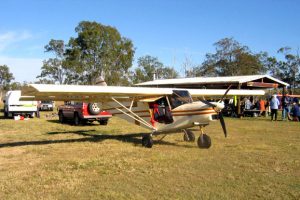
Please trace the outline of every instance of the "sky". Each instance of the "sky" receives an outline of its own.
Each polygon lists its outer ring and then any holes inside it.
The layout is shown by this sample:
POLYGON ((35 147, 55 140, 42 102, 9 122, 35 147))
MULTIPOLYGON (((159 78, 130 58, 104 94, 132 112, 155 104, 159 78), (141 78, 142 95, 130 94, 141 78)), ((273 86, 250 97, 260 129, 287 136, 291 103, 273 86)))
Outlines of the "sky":
POLYGON ((282 47, 289 46, 295 50, 300 47, 300 0, 201 0, 97 0, 18 0, 1 1, 0 24, 0 65, 8 65, 17 82, 33 82, 37 80, 36 76, 40 75, 43 60, 52 57, 51 53, 44 53, 44 46, 48 44, 51 39, 63 39, 66 44, 71 37, 76 37, 75 27, 82 21, 95 21, 102 24, 113 26, 120 32, 122 36, 131 39, 136 49, 133 66, 134 69, 138 57, 149 55, 156 57, 166 66, 174 66, 177 71, 183 73, 183 64, 187 59, 192 64, 200 64, 205 58, 205 54, 216 52, 213 44, 223 38, 232 37, 243 45, 248 46, 252 52, 257 53, 261 51, 266 51, 272 56, 278 56, 277 50, 282 47))

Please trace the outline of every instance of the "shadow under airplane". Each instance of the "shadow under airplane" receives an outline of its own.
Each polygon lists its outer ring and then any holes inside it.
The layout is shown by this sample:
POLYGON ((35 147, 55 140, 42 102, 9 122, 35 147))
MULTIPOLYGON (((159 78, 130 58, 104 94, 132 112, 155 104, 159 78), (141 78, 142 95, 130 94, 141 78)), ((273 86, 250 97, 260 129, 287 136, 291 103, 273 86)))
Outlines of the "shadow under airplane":
MULTIPOLYGON (((34 145, 44 145, 53 144, 66 143, 87 142, 102 142, 102 141, 111 139, 112 140, 117 140, 122 142, 131 143, 136 146, 139 145, 142 147, 140 138, 145 134, 143 133, 135 133, 123 135, 121 134, 117 135, 105 134, 99 134, 97 135, 93 134, 89 134, 89 132, 93 132, 96 130, 78 130, 80 131, 51 132, 46 133, 50 135, 59 134, 76 134, 84 137, 81 138, 71 139, 49 140, 29 141, 22 141, 6 143, 0 143, 0 148, 13 147, 25 146, 34 145)), ((173 143, 161 140, 157 140, 153 141, 157 144, 164 145, 169 145, 176 146, 180 147, 193 148, 193 146, 185 145, 180 145, 173 143)))

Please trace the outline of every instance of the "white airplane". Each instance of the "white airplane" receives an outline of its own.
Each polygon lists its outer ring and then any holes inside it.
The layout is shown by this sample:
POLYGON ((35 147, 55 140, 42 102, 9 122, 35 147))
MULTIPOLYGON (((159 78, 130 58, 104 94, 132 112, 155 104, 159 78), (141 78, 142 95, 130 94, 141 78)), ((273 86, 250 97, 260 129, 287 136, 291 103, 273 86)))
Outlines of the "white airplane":
POLYGON ((184 141, 195 141, 195 136, 189 128, 197 126, 200 127, 200 135, 197 141, 199 148, 209 148, 211 145, 211 138, 203 132, 203 128, 209 124, 213 120, 219 118, 226 138, 227 133, 223 117, 221 111, 225 105, 221 102, 226 95, 238 95, 249 96, 264 95, 264 90, 230 90, 202 89, 186 89, 164 88, 129 87, 107 86, 71 85, 35 84, 31 84, 29 94, 34 96, 34 100, 74 101, 97 102, 101 109, 111 112, 115 116, 117 116, 137 125, 150 129, 150 132, 142 137, 142 146, 151 148, 153 144, 152 135, 157 134, 184 131, 184 141), (204 99, 205 96, 222 96, 221 101, 215 102, 209 102, 204 99), (193 101, 193 98, 202 98, 204 100, 193 101))

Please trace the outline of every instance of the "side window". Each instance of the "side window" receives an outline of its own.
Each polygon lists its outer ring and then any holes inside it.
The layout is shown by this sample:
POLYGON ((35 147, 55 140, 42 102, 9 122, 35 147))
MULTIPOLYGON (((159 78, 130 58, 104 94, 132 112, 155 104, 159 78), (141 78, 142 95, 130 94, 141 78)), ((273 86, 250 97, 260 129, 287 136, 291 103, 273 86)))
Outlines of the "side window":
POLYGON ((193 102, 191 97, 188 91, 184 90, 173 90, 173 94, 170 97, 170 102, 173 109, 177 107, 188 103, 192 103, 193 102))

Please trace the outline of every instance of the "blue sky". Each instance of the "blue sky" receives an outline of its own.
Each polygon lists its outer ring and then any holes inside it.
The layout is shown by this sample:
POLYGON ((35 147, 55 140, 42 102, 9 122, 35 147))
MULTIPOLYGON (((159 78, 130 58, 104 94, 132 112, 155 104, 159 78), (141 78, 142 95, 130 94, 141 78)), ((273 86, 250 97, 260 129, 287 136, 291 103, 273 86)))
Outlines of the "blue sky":
POLYGON ((175 67, 177 71, 183 72, 182 65, 187 57, 194 64, 200 64, 203 60, 206 53, 214 52, 213 44, 224 37, 232 37, 244 45, 248 46, 254 52, 267 51, 270 55, 278 56, 276 52, 280 47, 289 46, 295 49, 300 48, 300 0, 254 0, 250 1, 242 0, 217 0, 213 1, 205 0, 152 0, 146 1, 130 0, 124 1, 108 0, 98 1, 86 0, 82 1, 76 0, 26 0, 22 1, 10 0, 1 2, 0 23, 0 65, 7 64, 18 82, 28 81, 35 81, 35 77, 39 75, 43 60, 52 55, 44 52, 44 46, 52 39, 63 39, 66 43, 72 35, 76 37, 75 28, 81 20, 89 20, 116 27, 123 36, 131 39, 136 49, 135 59, 148 54, 156 57, 166 65, 175 67))

